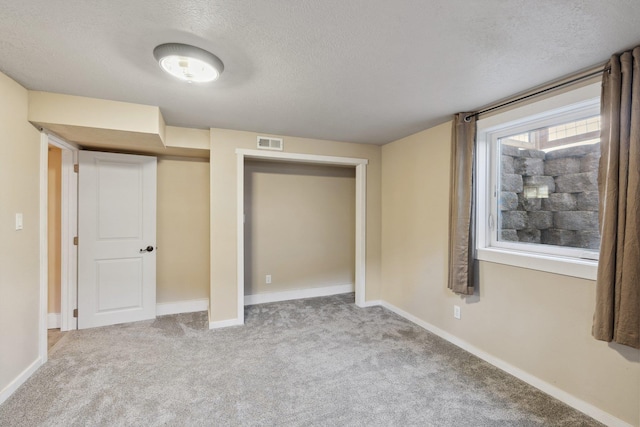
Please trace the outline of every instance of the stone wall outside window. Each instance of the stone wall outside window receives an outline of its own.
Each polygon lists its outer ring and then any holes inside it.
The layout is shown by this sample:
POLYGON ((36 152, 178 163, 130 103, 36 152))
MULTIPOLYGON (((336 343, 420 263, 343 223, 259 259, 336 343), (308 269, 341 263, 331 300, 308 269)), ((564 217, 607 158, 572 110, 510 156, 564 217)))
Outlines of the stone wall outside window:
POLYGON ((509 241, 555 245, 598 250, 600 243, 598 227, 598 193, 597 180, 600 151, 600 143, 565 148, 547 152, 530 149, 522 149, 501 143, 501 167, 499 209, 500 213, 498 237, 499 241, 509 241))

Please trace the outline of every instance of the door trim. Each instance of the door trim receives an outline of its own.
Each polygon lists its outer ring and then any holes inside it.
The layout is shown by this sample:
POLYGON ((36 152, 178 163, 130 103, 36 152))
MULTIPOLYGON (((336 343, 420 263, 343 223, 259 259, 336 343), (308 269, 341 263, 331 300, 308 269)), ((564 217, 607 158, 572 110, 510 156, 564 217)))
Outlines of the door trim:
POLYGON ((74 165, 78 160, 78 149, 50 135, 49 143, 62 149, 62 172, 61 219, 61 331, 77 329, 77 320, 72 314, 77 305, 77 247, 74 243, 74 238, 77 234, 78 190, 78 174, 74 172, 74 165))
POLYGON ((41 133, 40 142, 40 154, 39 158, 40 168, 39 199, 39 224, 40 236, 39 249, 40 255, 39 259, 40 269, 40 289, 39 344, 39 358, 42 365, 47 361, 47 355, 48 351, 47 347, 48 313, 48 210, 48 154, 49 138, 45 133, 41 133))
POLYGON ((355 166, 356 177, 355 190, 356 219, 355 224, 355 244, 356 248, 355 261, 355 304, 360 307, 365 307, 366 285, 366 167, 368 163, 368 159, 293 153, 275 152, 265 152, 257 150, 236 149, 237 161, 237 318, 222 322, 211 322, 210 328, 238 325, 244 324, 244 169, 245 159, 267 159, 288 162, 320 164, 338 166, 355 166))

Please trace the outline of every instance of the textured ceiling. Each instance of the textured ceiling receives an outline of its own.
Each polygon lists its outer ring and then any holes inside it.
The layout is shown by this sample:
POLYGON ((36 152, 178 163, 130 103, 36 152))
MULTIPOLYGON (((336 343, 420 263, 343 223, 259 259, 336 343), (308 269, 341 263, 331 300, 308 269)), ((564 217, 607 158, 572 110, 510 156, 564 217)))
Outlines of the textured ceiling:
POLYGON ((31 89, 159 106, 169 125, 203 128, 217 127, 332 140, 384 144, 442 122, 455 112, 474 109, 510 95, 606 61, 612 53, 640 44, 640 7, 637 0, 560 1, 556 0, 264 0, 107 0, 0 0, 0 70, 31 89), (189 43, 217 54, 226 66, 219 81, 207 85, 185 84, 163 74, 152 56, 154 46, 169 42, 189 43))

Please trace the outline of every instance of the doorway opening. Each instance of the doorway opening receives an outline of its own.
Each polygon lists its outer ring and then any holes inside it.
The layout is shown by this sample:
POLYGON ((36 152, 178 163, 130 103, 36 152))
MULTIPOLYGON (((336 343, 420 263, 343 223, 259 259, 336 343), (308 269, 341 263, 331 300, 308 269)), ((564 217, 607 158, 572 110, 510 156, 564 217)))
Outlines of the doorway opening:
POLYGON ((47 227, 48 249, 48 293, 47 304, 48 352, 60 340, 65 332, 61 332, 61 229, 62 225, 61 218, 61 208, 62 196, 61 192, 62 164, 62 149, 49 144, 48 151, 48 189, 47 203, 48 219, 47 227))
POLYGON ((77 285, 77 251, 73 241, 77 231, 77 176, 73 169, 77 158, 78 147, 55 136, 42 132, 40 142, 40 212, 39 216, 40 236, 40 322, 39 355, 42 363, 46 362, 49 345, 48 340, 49 328, 58 329, 62 332, 77 328, 73 312, 77 305, 76 299, 77 285))

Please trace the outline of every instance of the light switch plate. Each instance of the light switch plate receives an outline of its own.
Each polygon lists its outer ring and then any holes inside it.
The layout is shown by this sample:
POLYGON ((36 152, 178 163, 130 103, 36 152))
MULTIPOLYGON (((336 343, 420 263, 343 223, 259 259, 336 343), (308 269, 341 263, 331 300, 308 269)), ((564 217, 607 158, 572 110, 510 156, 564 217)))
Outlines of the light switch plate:
POLYGON ((23 214, 21 213, 16 213, 15 218, 15 229, 18 230, 22 230, 23 228, 23 214))

